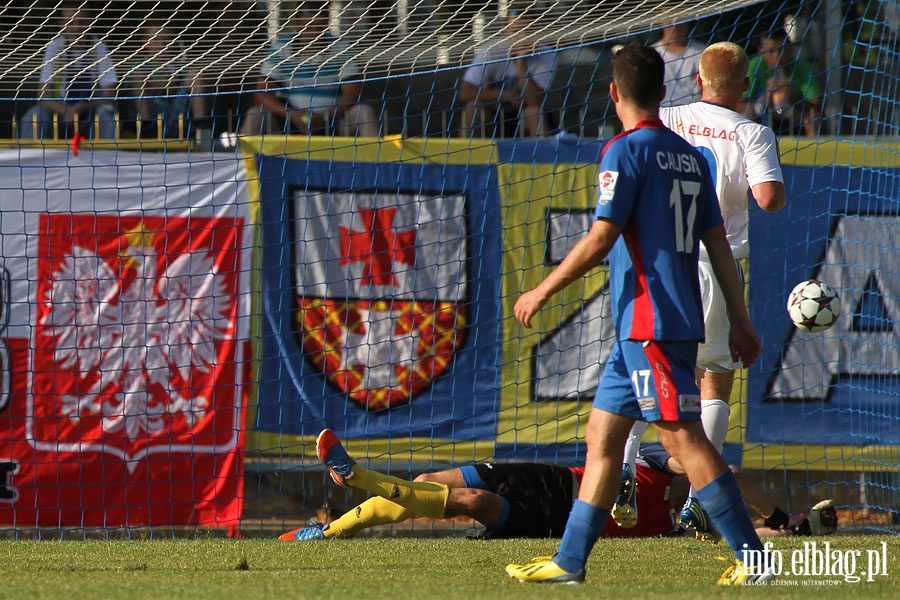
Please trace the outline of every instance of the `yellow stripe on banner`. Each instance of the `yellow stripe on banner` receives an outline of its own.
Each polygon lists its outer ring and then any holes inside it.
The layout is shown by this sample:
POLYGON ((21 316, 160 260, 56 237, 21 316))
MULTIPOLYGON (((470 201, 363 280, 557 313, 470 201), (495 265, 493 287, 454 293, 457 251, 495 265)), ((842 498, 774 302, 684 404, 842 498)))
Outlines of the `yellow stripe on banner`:
MULTIPOLYGON (((748 378, 746 369, 735 370, 731 396, 729 400, 730 411, 728 429, 725 442, 729 444, 739 444, 745 441, 746 424, 747 416, 746 403, 748 396, 748 378)), ((744 279, 744 295, 745 305, 749 305, 749 290, 750 278, 749 261, 745 259, 739 259, 744 279)))
MULTIPOLYGON (((261 371, 262 359, 262 317, 264 313, 262 287, 262 254, 259 250, 262 246, 260 218, 261 205, 259 195, 259 184, 258 171, 254 155, 249 155, 244 162, 248 195, 250 204, 248 212, 251 220, 252 244, 251 288, 250 339, 250 348, 249 367, 254 375, 248 385, 245 423, 255 423, 260 388, 258 375, 261 371)), ((256 432, 247 429, 248 437, 256 432)))
MULTIPOLYGON (((341 440, 349 455, 364 464, 366 460, 373 461, 404 461, 458 463, 489 461, 493 456, 495 445, 493 441, 458 441, 436 438, 414 437, 403 437, 394 439, 376 438, 365 438, 341 440)), ((277 434, 247 430, 246 452, 259 452, 263 454, 276 453, 285 457, 317 460, 315 452, 315 437, 277 434)))
POLYGON ((535 287, 552 268, 546 265, 548 213, 551 209, 566 211, 592 210, 596 201, 598 164, 543 164, 516 163, 497 165, 504 234, 501 291, 503 348, 502 353, 500 407, 497 442, 522 444, 571 443, 583 438, 583 421, 590 411, 591 401, 563 400, 534 402, 534 352, 537 345, 552 329, 581 311, 583 299, 597 294, 607 282, 608 274, 606 268, 596 269, 586 277, 583 284, 572 285, 552 299, 539 315, 533 329, 527 330, 521 327, 513 316, 513 307, 521 292, 535 287))
POLYGON ((473 164, 484 165, 497 163, 498 157, 496 145, 490 141, 449 138, 402 138, 398 136, 389 136, 385 138, 362 138, 315 136, 270 136, 244 136, 240 138, 242 152, 251 155, 260 154, 272 156, 283 156, 293 159, 313 161, 355 163, 363 162, 468 165, 473 164))
POLYGON ((776 444, 752 445, 746 444, 743 453, 743 469, 771 469, 824 471, 900 472, 900 446, 836 446, 790 444, 776 444))
POLYGON ((778 143, 782 164, 786 166, 846 166, 876 168, 896 167, 900 166, 900 143, 886 141, 886 138, 875 138, 823 141, 819 138, 780 137, 778 143))

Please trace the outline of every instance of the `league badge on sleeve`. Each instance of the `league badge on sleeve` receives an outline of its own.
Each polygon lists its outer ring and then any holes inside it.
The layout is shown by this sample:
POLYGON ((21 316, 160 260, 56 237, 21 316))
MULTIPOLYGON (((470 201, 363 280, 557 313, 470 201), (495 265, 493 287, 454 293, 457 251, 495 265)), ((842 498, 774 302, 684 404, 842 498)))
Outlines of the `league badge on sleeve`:
POLYGON ((616 184, 619 175, 617 171, 603 171, 599 177, 599 203, 604 204, 610 202, 614 196, 616 184))

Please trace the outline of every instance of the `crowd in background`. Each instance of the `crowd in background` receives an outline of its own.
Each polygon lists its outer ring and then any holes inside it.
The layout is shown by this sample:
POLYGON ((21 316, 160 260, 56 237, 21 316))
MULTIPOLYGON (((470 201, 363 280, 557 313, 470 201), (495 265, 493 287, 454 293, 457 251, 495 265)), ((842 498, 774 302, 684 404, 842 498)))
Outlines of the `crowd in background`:
MULTIPOLYGON (((76 130, 85 138, 189 139, 226 133, 257 134, 273 133, 376 136, 390 133, 385 114, 409 116, 410 99, 390 97, 387 86, 380 87, 381 97, 366 93, 366 76, 353 51, 330 30, 327 1, 305 1, 283 10, 286 26, 277 38, 253 42, 264 49, 253 61, 241 61, 248 41, 238 34, 237 22, 248 14, 237 9, 241 3, 226 3, 211 32, 219 57, 215 68, 204 68, 203 60, 186 60, 178 29, 158 15, 149 14, 137 32, 138 50, 113 67, 108 46, 90 28, 101 20, 80 2, 61 2, 55 14, 58 33, 44 50, 37 95, 41 100, 26 108, 20 101, 13 106, 17 117, 15 137, 25 140, 71 137, 76 130)), ((502 30, 486 40, 452 76, 452 89, 432 89, 434 96, 451 97, 438 133, 450 137, 545 137, 567 131, 580 134, 589 115, 599 115, 598 138, 615 132, 621 127, 608 109, 593 106, 605 102, 608 72, 599 66, 587 73, 588 81, 573 79, 572 61, 608 61, 614 44, 594 44, 578 55, 526 41, 534 12, 511 10, 502 30), (563 115, 577 86, 588 87, 574 118, 563 115)), ((827 133, 822 75, 815 53, 805 49, 800 32, 815 26, 801 15, 777 16, 766 26, 756 25, 744 44, 752 58, 749 87, 743 108, 748 116, 773 127, 778 135, 816 136, 827 133)), ((687 104, 700 96, 695 80, 699 54, 708 42, 722 37, 703 22, 672 22, 639 41, 650 42, 666 61, 667 95, 664 105, 687 104)), ((851 23, 868 21, 854 11, 866 10, 867 3, 850 3, 847 8, 851 23)), ((845 49, 845 58, 852 65, 879 58, 845 49)), ((882 36, 883 31, 854 31, 855 36, 882 36)), ((423 136, 434 129, 424 126, 423 136)))

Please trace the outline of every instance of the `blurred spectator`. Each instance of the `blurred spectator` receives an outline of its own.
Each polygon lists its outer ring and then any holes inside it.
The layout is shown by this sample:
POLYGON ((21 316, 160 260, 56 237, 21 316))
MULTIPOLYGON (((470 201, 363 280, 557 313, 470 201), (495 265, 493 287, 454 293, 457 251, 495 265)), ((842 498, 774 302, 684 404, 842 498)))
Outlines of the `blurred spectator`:
POLYGON ((518 126, 520 121, 524 135, 528 137, 544 135, 554 126, 543 112, 544 103, 556 62, 556 52, 527 42, 528 27, 531 21, 529 14, 523 13, 508 18, 499 38, 488 41, 476 54, 473 60, 464 73, 458 97, 463 106, 463 122, 459 132, 461 137, 481 137, 485 132, 490 136, 495 133, 496 128, 505 126, 504 120, 512 123, 513 127, 518 126))
POLYGON ((262 77, 254 101, 255 106, 245 116, 240 132, 245 135, 258 135, 275 131, 290 134, 331 134, 367 136, 378 136, 379 128, 375 111, 368 105, 360 103, 361 83, 349 80, 360 78, 360 73, 346 45, 328 33, 327 5, 320 2, 301 2, 289 20, 290 34, 275 41, 261 70, 262 77))
POLYGON ((171 26, 166 24, 149 22, 141 28, 141 50, 136 57, 138 61, 128 76, 130 89, 138 96, 134 101, 136 115, 141 123, 139 131, 141 138, 184 138, 189 136, 192 83, 195 77, 184 65, 177 35, 171 26))
POLYGON ((889 63, 896 60, 896 45, 900 28, 900 9, 895 2, 882 2, 854 1, 846 4, 846 14, 842 28, 843 44, 842 55, 845 63, 869 69, 885 69, 889 63))
POLYGON ((253 9, 255 4, 237 0, 211 3, 215 16, 199 41, 206 50, 192 86, 192 103, 193 127, 198 139, 217 138, 225 133, 233 134, 238 131, 241 117, 248 108, 251 88, 255 88, 259 54, 265 52, 265 14, 253 9), (248 81, 247 74, 253 72, 252 81, 248 81))
POLYGON ((671 106, 689 104, 700 100, 701 92, 696 83, 696 76, 699 71, 700 56, 706 47, 702 44, 691 40, 692 26, 688 23, 667 24, 663 29, 661 39, 651 46, 662 56, 665 63, 665 74, 666 96, 661 106, 671 106))
POLYGON ((60 32, 45 48, 40 78, 39 102, 24 114, 19 129, 19 138, 23 140, 67 137, 74 133, 74 122, 78 121, 79 133, 89 138, 114 138, 116 134, 114 100, 115 90, 118 80, 105 43, 88 33, 94 17, 80 2, 62 2, 57 13, 60 32), (58 131, 54 131, 53 115, 58 115, 58 131), (95 130, 99 121, 99 132, 95 130))
POLYGON ((813 65, 807 61, 796 58, 785 30, 779 26, 771 32, 762 35, 759 42, 759 53, 750 60, 749 74, 750 86, 745 97, 747 102, 747 114, 762 123, 771 126, 777 135, 805 135, 813 138, 817 135, 822 103, 822 90, 814 75, 813 65))

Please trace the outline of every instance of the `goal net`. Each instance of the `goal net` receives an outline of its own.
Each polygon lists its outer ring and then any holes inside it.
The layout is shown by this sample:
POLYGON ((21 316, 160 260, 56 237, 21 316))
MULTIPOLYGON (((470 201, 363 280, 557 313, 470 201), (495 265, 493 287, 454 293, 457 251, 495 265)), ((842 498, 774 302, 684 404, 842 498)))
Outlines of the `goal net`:
MULTIPOLYGON (((744 263, 748 304, 764 345, 760 363, 737 374, 725 454, 785 510, 797 514, 830 497, 846 530, 896 532, 900 523, 898 276, 893 258, 900 234, 896 207, 900 9, 893 1, 565 0, 97 1, 13 0, 0 7, 0 259, 3 263, 0 411, 11 423, 0 440, 0 525, 15 533, 197 526, 264 536, 348 509, 366 496, 331 485, 313 448, 322 428, 334 429, 361 464, 402 477, 484 461, 540 461, 569 467, 583 463, 585 421, 614 337, 605 266, 552 299, 531 331, 518 327, 511 310, 518 296, 552 270, 590 226, 597 194, 598 160, 605 141, 622 130, 608 93, 615 48, 632 41, 655 44, 667 60, 667 104, 697 101, 696 54, 712 41, 734 41, 753 58, 746 112, 777 131, 788 196, 788 207, 770 215, 750 206, 751 255, 744 263), (836 325, 822 333, 806 334, 792 327, 785 307, 788 291, 805 279, 822 279, 836 289, 844 307, 836 325)), ((472 522, 413 521, 413 532, 471 529, 472 522)))

